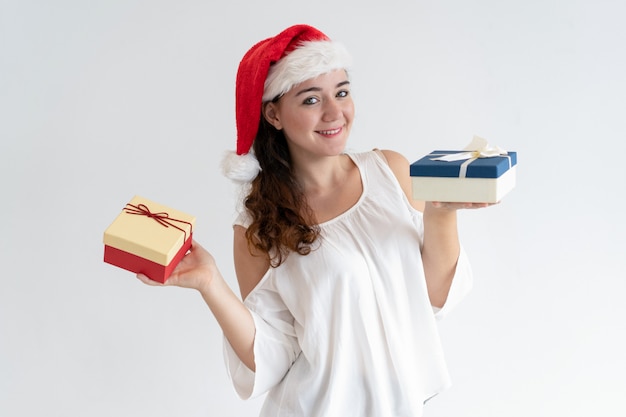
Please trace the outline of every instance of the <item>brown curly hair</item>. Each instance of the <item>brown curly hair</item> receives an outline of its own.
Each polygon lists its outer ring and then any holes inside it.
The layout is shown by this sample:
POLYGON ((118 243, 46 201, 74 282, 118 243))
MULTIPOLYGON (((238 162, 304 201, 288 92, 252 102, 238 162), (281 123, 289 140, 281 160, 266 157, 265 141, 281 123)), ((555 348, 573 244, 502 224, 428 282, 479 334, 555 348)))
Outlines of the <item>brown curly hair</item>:
POLYGON ((312 243, 320 236, 320 230, 316 223, 314 214, 307 203, 302 187, 295 178, 291 166, 291 158, 284 133, 274 128, 262 115, 258 131, 253 144, 254 152, 262 170, 252 182, 250 192, 244 200, 244 205, 253 220, 245 233, 251 252, 253 248, 268 254, 271 266, 276 267, 283 263, 290 252, 296 252, 302 256, 310 253, 312 243))

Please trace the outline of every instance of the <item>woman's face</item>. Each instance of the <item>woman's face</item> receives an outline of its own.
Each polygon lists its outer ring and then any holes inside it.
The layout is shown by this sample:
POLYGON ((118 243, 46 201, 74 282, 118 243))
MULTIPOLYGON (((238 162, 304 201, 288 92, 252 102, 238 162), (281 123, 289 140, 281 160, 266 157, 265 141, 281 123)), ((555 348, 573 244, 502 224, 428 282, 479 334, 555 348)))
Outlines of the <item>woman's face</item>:
POLYGON ((343 152, 350 132, 354 115, 354 106, 350 93, 350 85, 345 70, 337 70, 300 83, 282 96, 278 102, 267 104, 264 109, 264 114, 267 120, 276 128, 283 131, 287 140, 292 158, 300 156, 306 158, 337 155, 343 152))

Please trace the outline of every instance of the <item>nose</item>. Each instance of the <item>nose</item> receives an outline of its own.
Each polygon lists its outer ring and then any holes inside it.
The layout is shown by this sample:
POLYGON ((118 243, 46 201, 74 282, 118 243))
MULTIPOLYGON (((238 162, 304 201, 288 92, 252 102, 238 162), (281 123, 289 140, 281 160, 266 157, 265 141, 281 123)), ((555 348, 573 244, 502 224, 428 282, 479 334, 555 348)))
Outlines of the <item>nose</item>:
POLYGON ((330 100, 326 100, 324 103, 322 120, 327 121, 333 121, 337 120, 341 118, 342 112, 342 108, 341 104, 336 100, 332 99, 330 100))

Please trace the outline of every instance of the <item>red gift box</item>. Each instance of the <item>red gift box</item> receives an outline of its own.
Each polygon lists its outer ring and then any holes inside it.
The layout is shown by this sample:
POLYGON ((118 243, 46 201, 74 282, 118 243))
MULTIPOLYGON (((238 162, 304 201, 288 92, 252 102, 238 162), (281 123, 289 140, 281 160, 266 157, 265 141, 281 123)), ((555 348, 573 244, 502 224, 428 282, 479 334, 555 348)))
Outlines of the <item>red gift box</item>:
POLYGON ((135 273, 141 273, 158 282, 164 283, 169 277, 176 266, 182 259, 191 247, 195 217, 185 213, 135 195, 104 233, 104 262, 111 264, 135 273))

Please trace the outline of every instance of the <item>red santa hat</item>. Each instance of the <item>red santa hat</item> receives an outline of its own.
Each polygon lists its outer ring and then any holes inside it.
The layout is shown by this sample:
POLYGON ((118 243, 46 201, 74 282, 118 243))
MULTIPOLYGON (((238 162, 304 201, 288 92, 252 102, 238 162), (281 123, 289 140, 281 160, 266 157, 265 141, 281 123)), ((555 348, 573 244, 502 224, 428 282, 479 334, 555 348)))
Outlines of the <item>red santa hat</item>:
POLYGON ((252 144, 256 136, 261 116, 262 103, 270 101, 284 94, 297 85, 307 80, 337 69, 348 69, 351 60, 349 54, 342 45, 329 39, 326 35, 315 28, 307 25, 296 25, 290 27, 273 37, 258 42, 245 54, 239 65, 236 80, 236 111, 237 143, 236 152, 229 151, 222 161, 222 170, 225 176, 236 182, 245 183, 252 181, 260 171, 259 163, 251 150, 252 144))

